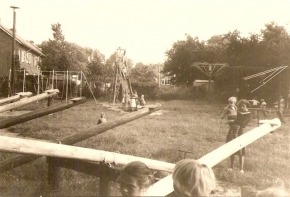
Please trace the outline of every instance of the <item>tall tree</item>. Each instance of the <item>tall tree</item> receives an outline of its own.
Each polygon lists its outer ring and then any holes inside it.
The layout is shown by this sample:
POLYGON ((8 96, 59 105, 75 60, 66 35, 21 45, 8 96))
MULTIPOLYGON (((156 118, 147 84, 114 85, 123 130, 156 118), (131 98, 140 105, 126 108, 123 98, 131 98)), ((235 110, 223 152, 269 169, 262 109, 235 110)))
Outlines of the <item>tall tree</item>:
POLYGON ((42 70, 70 70, 71 66, 72 66, 72 62, 70 58, 71 56, 71 51, 68 50, 69 48, 61 29, 61 24, 57 23, 58 24, 52 24, 50 29, 54 32, 53 33, 54 40, 50 40, 42 42, 42 44, 38 47, 42 48, 43 53, 47 56, 43 59, 42 70))

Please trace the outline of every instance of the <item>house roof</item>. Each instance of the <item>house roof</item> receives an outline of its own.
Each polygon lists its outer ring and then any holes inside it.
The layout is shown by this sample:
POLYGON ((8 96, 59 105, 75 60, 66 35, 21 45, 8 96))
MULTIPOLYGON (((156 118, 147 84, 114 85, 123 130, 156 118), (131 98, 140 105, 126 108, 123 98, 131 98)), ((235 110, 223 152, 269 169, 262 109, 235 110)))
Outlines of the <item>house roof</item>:
MULTIPOLYGON (((18 43, 25 46, 33 51, 39 55, 44 56, 45 56, 42 52, 40 48, 39 48, 35 45, 30 42, 25 40, 18 35, 16 33, 15 39, 18 43)), ((0 29, 4 31, 6 33, 13 38, 13 33, 12 31, 1 24, 0 25, 0 29)))

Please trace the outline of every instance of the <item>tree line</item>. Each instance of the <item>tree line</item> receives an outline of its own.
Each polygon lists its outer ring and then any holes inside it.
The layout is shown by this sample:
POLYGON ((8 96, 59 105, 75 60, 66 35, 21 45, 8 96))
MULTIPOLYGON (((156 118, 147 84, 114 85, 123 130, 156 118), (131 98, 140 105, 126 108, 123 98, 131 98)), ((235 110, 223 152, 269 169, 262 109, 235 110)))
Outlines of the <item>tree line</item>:
MULTIPOLYGON (((273 100, 277 99, 278 91, 272 92, 281 88, 282 95, 287 96, 289 88, 289 70, 288 68, 282 72, 256 91, 251 93, 254 88, 259 86, 263 80, 268 75, 263 75, 247 81, 242 78, 280 66, 288 66, 290 61, 290 38, 288 33, 284 27, 271 22, 262 29, 259 34, 251 34, 247 37, 243 37, 238 30, 221 35, 215 35, 205 42, 186 34, 186 40, 179 40, 173 43, 171 49, 165 51, 166 59, 164 64, 155 64, 145 65, 141 62, 134 64, 132 60, 128 59, 129 72, 132 83, 142 86, 150 84, 158 85, 158 68, 161 68, 162 75, 171 77, 172 81, 175 85, 181 85, 192 86, 194 79, 208 79, 205 75, 191 65, 196 62, 206 62, 210 64, 219 63, 228 63, 227 67, 213 77, 217 88, 217 93, 229 95, 239 86, 243 97, 251 97, 255 96, 269 100, 273 100), (270 90, 273 94, 269 94, 270 90)), ((112 82, 115 74, 115 70, 113 62, 115 61, 115 51, 113 51, 111 56, 107 58, 97 49, 85 48, 73 43, 66 41, 61 29, 61 24, 51 24, 54 39, 42 42, 39 46, 46 57, 42 60, 41 69, 46 71, 57 70, 81 70, 87 75, 89 80, 101 82, 112 82)))

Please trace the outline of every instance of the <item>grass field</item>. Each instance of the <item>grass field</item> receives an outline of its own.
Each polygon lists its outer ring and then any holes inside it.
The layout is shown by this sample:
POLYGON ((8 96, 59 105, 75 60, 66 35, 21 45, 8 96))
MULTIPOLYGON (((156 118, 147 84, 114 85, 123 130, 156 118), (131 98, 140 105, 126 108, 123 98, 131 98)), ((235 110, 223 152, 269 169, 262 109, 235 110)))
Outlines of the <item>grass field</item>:
MULTIPOLYGON (((186 157, 197 159, 219 147, 225 143, 228 125, 220 123, 219 117, 225 105, 215 104, 208 105, 202 102, 184 101, 177 100, 161 102, 162 110, 160 115, 149 115, 137 120, 107 131, 99 135, 77 143, 76 146, 91 148, 165 161, 175 163, 185 156, 177 150, 192 151, 186 157)), ((234 172, 228 172, 227 168, 229 164, 229 160, 224 160, 213 168, 218 180, 232 183, 237 186, 249 186, 261 189, 271 186, 284 186, 289 189, 290 185, 290 144, 289 121, 286 117, 287 123, 273 133, 267 135, 248 146, 245 161, 245 174, 240 174, 238 170, 238 159, 236 159, 236 168, 234 172)), ((98 196, 98 178, 65 169, 61 170, 61 189, 53 192, 47 189, 47 165, 44 157, 7 172, 0 174, 0 186, 1 196, 98 196)), ((105 112, 109 122, 126 113, 109 110, 101 105, 97 104, 92 100, 88 100, 86 103, 72 108, 37 119, 8 128, 9 133, 1 133, 5 135, 50 140, 62 137, 70 134, 83 131, 95 125, 101 112, 105 112)), ((26 110, 44 107, 45 103, 38 103, 31 106, 26 106, 21 109, 26 110)), ((112 195, 120 195, 117 184, 112 184, 112 195)), ((0 153, 1 161, 17 154, 7 153, 0 153)), ((245 131, 256 127, 256 119, 252 121, 245 131)), ((158 103, 154 101, 150 104, 158 103)))

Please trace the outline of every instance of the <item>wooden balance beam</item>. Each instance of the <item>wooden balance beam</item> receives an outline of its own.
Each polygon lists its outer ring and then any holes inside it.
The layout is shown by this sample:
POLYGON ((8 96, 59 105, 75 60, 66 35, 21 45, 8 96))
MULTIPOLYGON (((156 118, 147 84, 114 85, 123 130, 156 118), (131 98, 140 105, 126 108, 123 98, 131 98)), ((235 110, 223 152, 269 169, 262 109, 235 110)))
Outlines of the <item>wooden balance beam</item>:
POLYGON ((16 93, 16 95, 6 98, 0 100, 0 104, 8 103, 9 102, 13 102, 20 99, 24 97, 28 97, 32 95, 32 93, 30 92, 18 92, 20 93, 16 93))
POLYGON ((73 99, 72 98, 70 102, 53 105, 46 108, 41 109, 37 110, 15 117, 3 120, 1 120, 0 125, 0 129, 7 128, 14 125, 29 121, 30 120, 42 117, 43 116, 50 114, 67 109, 86 102, 86 98, 84 96, 83 98, 73 99))
POLYGON ((28 104, 34 102, 50 97, 57 94, 60 91, 57 89, 52 89, 54 90, 49 90, 44 92, 44 93, 34 96, 30 97, 26 97, 21 99, 18 101, 8 104, 1 106, 0 107, 0 113, 3 112, 11 110, 28 104))

